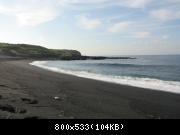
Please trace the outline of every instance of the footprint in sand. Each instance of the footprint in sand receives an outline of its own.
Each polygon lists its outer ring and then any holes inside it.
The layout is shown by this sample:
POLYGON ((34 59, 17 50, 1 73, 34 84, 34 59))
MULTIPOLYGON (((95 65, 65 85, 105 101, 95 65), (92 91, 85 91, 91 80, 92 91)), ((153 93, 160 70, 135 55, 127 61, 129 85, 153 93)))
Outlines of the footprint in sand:
POLYGON ((38 104, 38 101, 34 99, 25 98, 21 98, 21 100, 27 104, 38 104))
POLYGON ((15 89, 15 90, 19 88, 13 87, 11 87, 7 85, 1 84, 0 83, 0 87, 8 88, 15 89))
POLYGON ((26 116, 28 117, 24 117, 24 119, 44 119, 38 116, 26 116))
POLYGON ((26 109, 14 107, 11 105, 5 104, 7 105, 0 105, 0 110, 3 111, 9 112, 12 113, 18 113, 23 114, 27 112, 27 110, 26 109))
POLYGON ((0 83, 0 87, 9 87, 7 85, 1 84, 0 83))

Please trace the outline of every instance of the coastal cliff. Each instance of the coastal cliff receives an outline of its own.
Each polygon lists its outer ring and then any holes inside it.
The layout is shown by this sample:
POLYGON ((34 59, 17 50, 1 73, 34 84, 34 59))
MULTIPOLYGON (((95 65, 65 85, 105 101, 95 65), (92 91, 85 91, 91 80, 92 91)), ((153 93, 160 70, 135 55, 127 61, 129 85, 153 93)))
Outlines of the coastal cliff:
POLYGON ((78 51, 74 50, 56 49, 48 49, 44 47, 40 46, 31 45, 25 44, 16 44, 0 43, 0 55, 7 56, 23 58, 27 58, 44 59, 54 59, 69 60, 73 60, 80 59, 81 57, 81 53, 78 51))
POLYGON ((8 57, 19 58, 26 58, 39 59, 43 59, 60 60, 89 60, 87 59, 94 60, 112 59, 133 59, 135 58, 127 57, 113 57, 95 56, 82 56, 80 52, 76 50, 57 49, 50 49, 40 46, 25 44, 14 44, 4 43, 0 43, 0 57, 4 57, 4 56, 8 57))

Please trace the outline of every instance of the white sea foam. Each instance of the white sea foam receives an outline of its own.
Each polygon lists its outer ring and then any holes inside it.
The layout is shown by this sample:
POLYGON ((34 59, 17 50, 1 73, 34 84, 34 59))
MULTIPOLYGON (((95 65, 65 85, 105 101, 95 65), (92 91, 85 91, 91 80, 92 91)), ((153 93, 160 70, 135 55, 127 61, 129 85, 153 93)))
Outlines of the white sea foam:
POLYGON ((45 69, 50 70, 52 70, 51 71, 63 73, 73 75, 80 77, 92 79, 99 80, 103 81, 108 82, 114 83, 121 84, 138 87, 146 88, 150 89, 163 91, 175 93, 180 93, 180 82, 174 81, 166 81, 157 79, 149 78, 130 77, 126 76, 116 76, 106 75, 91 73, 84 71, 75 71, 65 70, 55 67, 50 67, 45 65, 46 63, 46 61, 36 61, 29 64, 45 69))
POLYGON ((29 64, 33 65, 37 65, 38 66, 43 65, 47 63, 47 61, 35 61, 29 64))

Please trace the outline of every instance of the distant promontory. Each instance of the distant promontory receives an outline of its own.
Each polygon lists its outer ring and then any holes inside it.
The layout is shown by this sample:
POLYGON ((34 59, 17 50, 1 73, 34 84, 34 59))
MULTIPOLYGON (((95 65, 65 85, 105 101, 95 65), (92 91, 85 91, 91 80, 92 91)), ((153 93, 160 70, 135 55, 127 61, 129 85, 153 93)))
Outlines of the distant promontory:
POLYGON ((50 49, 40 46, 25 44, 14 44, 4 43, 0 43, 0 57, 4 57, 6 56, 16 58, 23 58, 40 59, 44 59, 61 60, 84 60, 91 59, 95 60, 110 59, 133 59, 135 58, 127 57, 113 57, 95 56, 82 56, 80 52, 76 50, 57 49, 50 49))

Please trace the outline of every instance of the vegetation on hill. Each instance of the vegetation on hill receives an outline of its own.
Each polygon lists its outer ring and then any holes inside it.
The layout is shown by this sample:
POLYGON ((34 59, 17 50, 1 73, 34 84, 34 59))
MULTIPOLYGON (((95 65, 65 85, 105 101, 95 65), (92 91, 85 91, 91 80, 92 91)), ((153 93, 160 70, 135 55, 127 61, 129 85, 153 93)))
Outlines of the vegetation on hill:
POLYGON ((25 44, 16 44, 0 43, 0 56, 8 56, 22 58, 26 58, 43 59, 60 60, 89 60, 87 59, 94 60, 112 59, 134 59, 136 58, 128 57, 113 57, 95 56, 82 56, 80 52, 75 50, 56 49, 50 49, 40 46, 31 45, 25 44))
POLYGON ((44 47, 40 46, 37 46, 25 44, 16 44, 0 43, 0 54, 3 55, 16 57, 31 58, 38 58, 53 59, 70 60, 81 59, 81 53, 75 50, 68 50, 52 49, 48 49, 44 47))

